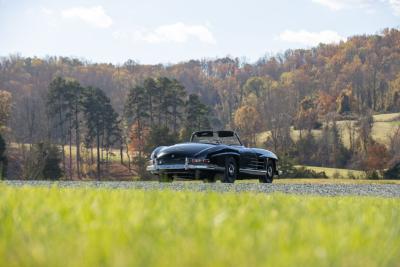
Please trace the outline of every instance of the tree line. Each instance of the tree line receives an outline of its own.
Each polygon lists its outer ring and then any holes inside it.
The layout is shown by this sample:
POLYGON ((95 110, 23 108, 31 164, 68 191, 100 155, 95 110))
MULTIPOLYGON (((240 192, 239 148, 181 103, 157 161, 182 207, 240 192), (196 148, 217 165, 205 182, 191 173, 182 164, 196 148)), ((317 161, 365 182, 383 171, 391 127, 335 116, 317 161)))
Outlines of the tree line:
POLYGON ((61 145, 63 166, 65 171, 67 166, 66 161, 65 145, 68 144, 69 152, 69 165, 68 175, 72 179, 73 144, 75 149, 75 162, 76 174, 79 180, 81 177, 81 165, 82 161, 81 150, 82 143, 86 149, 90 151, 90 163, 93 164, 94 160, 94 153, 93 149, 96 148, 96 175, 98 179, 101 174, 101 164, 104 160, 104 149, 107 163, 110 149, 117 145, 122 146, 120 124, 117 114, 111 104, 109 99, 101 89, 92 87, 83 87, 75 80, 65 80, 59 76, 50 83, 47 101, 47 106, 52 124, 54 127, 50 133, 52 142, 56 142, 61 145))
MULTIPOLYGON (((109 98, 102 89, 90 86, 83 86, 75 79, 56 77, 48 86, 45 105, 47 128, 47 134, 38 142, 20 144, 22 157, 21 164, 23 169, 21 175, 29 179, 41 179, 46 178, 57 179, 63 176, 69 179, 80 179, 90 177, 100 179, 111 163, 116 160, 116 151, 119 151, 119 164, 127 166, 127 170, 145 177, 145 165, 150 152, 158 145, 169 144, 187 139, 193 131, 210 127, 209 119, 209 108, 201 102, 198 96, 194 94, 187 94, 186 90, 177 80, 164 77, 156 78, 147 78, 143 84, 131 87, 127 94, 122 114, 118 114, 113 107, 109 98)), ((8 117, 12 114, 11 105, 11 94, 1 91, 0 99, 4 108, 0 113, 2 126, 7 124, 8 117)), ((7 158, 5 156, 6 144, 0 134, 0 167, 5 177, 7 158)))
POLYGON ((193 131, 204 129, 210 129, 209 115, 210 111, 209 107, 201 102, 198 95, 194 94, 187 95, 185 88, 175 79, 172 80, 165 77, 155 78, 147 78, 142 85, 136 86, 129 90, 124 110, 127 125, 131 125, 129 133, 130 141, 129 147, 135 152, 134 162, 139 166, 139 173, 144 174, 144 168, 147 157, 155 147, 163 145, 169 145, 181 141, 187 141, 193 131))
MULTIPOLYGON (((120 65, 91 63, 79 59, 64 57, 28 58, 12 55, 0 59, 0 88, 12 94, 13 103, 8 125, 11 130, 3 135, 18 143, 37 143, 46 138, 53 126, 48 120, 48 86, 56 76, 70 77, 78 81, 81 87, 101 88, 118 117, 122 140, 106 140, 109 133, 98 134, 103 146, 111 145, 136 148, 139 154, 146 154, 154 136, 165 136, 165 139, 178 136, 183 140, 194 127, 237 129, 247 145, 255 145, 261 133, 268 132, 264 146, 293 159, 297 162, 333 166, 354 166, 361 169, 366 159, 366 153, 359 161, 355 155, 373 146, 373 142, 361 142, 370 145, 358 145, 357 135, 365 133, 368 119, 360 119, 366 114, 400 111, 400 52, 399 47, 400 33, 399 29, 386 29, 377 34, 354 36, 338 44, 320 45, 310 49, 288 50, 281 54, 264 56, 254 63, 230 57, 222 58, 195 60, 169 65, 143 65, 131 59, 120 65), (358 120, 356 127, 348 127, 356 130, 349 153, 340 146, 322 145, 323 141, 337 140, 334 122, 347 119, 358 120), (305 159, 301 157, 302 143, 317 143, 321 148, 312 150, 320 152, 305 159), (335 153, 341 151, 347 160, 321 160, 325 148, 335 153), (196 106, 188 119, 188 102, 205 104, 196 106), (290 134, 294 129, 299 131, 301 142, 294 141, 290 134), (315 129, 321 129, 323 138, 312 135, 315 129), (185 97, 177 84, 184 88, 185 97), (194 117, 198 114, 208 114, 208 116, 194 117)), ((59 121, 56 132, 51 137, 66 144, 86 141, 78 140, 86 130, 83 106, 72 106, 82 100, 72 95, 70 106, 65 106, 60 117, 50 119, 54 122, 59 121), (78 119, 82 126, 77 126, 76 114, 81 114, 78 119)), ((92 132, 93 140, 87 140, 95 148, 96 132, 92 132)))

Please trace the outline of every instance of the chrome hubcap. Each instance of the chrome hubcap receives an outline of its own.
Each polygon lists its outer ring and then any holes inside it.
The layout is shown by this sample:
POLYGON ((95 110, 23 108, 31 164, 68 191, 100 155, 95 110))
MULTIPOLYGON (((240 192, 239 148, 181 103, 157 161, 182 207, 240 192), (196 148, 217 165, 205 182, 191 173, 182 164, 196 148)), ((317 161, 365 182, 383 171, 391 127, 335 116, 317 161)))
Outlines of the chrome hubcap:
POLYGON ((235 170, 235 166, 234 168, 233 164, 230 164, 228 168, 228 171, 229 175, 232 175, 230 176, 234 175, 235 170))
POLYGON ((272 177, 273 173, 273 170, 271 166, 269 166, 267 170, 268 177, 272 177))

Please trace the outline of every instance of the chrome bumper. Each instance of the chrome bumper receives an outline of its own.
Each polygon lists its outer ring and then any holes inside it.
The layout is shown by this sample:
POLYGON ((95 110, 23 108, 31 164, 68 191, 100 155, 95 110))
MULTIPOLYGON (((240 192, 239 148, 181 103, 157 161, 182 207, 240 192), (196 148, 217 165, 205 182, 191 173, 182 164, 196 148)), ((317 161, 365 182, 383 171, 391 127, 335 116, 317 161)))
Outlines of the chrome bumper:
POLYGON ((225 169, 223 167, 219 167, 215 165, 207 164, 179 164, 170 164, 160 165, 154 164, 146 167, 146 170, 154 174, 156 174, 160 172, 161 171, 179 171, 200 170, 212 170, 216 171, 225 169))

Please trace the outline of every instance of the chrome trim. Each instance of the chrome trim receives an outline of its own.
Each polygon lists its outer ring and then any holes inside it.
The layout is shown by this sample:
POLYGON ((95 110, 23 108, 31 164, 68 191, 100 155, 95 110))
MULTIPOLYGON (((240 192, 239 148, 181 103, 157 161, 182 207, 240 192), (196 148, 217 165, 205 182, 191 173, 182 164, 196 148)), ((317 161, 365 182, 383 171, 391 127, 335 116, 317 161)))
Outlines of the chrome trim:
POLYGON ((188 170, 189 160, 189 159, 187 156, 185 159, 184 169, 187 170, 188 170))
POLYGON ((161 170, 214 170, 219 171, 224 169, 223 167, 219 167, 215 165, 199 165, 189 164, 187 159, 186 161, 185 159, 185 164, 171 164, 159 165, 155 164, 147 166, 145 170, 152 172, 152 173, 156 173, 161 170))
POLYGON ((248 169, 240 169, 239 171, 243 173, 251 174, 256 175, 263 175, 267 173, 267 171, 265 170, 248 169))

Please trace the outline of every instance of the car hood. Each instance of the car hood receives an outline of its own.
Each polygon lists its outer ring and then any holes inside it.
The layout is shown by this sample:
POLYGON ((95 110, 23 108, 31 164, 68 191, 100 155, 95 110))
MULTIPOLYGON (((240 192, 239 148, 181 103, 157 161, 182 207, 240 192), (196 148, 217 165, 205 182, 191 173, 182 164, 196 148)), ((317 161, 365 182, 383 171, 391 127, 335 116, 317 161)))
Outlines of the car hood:
POLYGON ((172 146, 164 147, 158 151, 156 157, 159 158, 165 157, 169 155, 173 154, 175 158, 194 157, 198 154, 207 150, 215 147, 216 145, 212 144, 196 143, 184 143, 180 144, 177 144, 172 146))

